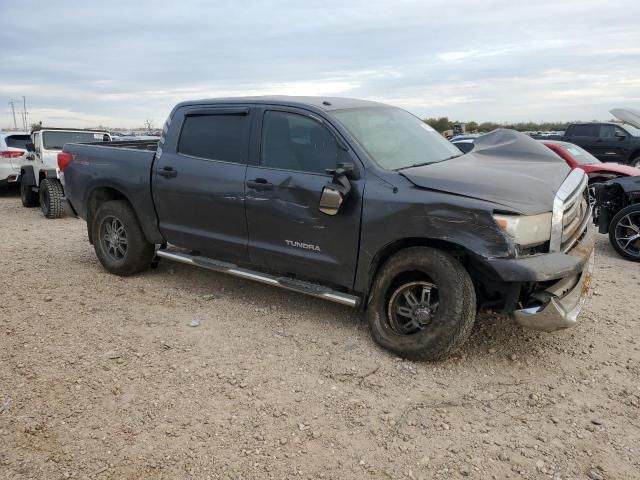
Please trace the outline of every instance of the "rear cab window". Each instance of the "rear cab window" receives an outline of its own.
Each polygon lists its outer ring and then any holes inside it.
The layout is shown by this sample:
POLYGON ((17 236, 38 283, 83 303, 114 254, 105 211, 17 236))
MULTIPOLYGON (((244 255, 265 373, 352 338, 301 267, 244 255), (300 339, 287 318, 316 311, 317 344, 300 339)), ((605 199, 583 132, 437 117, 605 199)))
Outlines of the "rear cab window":
POLYGON ((245 113, 217 113, 213 111, 209 113, 186 113, 178 141, 177 154, 208 160, 236 163, 247 163, 248 154, 249 116, 245 113))
POLYGON ((21 149, 26 150, 26 144, 32 141, 29 135, 8 135, 5 139, 5 143, 7 147, 13 148, 17 148, 21 149))

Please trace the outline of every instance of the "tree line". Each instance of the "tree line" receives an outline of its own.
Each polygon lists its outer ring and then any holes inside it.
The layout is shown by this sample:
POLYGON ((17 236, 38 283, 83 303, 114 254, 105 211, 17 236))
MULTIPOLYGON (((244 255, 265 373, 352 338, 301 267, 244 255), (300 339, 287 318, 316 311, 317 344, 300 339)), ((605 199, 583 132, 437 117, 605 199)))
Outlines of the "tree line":
POLYGON ((422 120, 440 133, 453 129, 453 125, 465 123, 465 130, 468 132, 488 132, 498 128, 507 128, 519 131, 564 131, 571 122, 544 122, 540 123, 532 122, 505 123, 487 122, 480 123, 473 121, 466 122, 456 121, 451 121, 446 117, 438 118, 426 118, 422 120))

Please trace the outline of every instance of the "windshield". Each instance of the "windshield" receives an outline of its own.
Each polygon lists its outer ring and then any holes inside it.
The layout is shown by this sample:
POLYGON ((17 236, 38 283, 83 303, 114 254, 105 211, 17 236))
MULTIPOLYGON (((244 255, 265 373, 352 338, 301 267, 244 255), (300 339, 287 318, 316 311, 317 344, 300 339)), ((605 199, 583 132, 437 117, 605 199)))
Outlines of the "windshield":
POLYGON ((65 143, 86 143, 104 141, 109 141, 109 136, 104 133, 64 131, 45 131, 43 134, 43 144, 45 149, 50 150, 62 150, 65 143))
POLYGON ((413 166, 434 163, 462 155, 457 148, 438 133, 434 129, 406 111, 392 107, 375 108, 351 109, 333 112, 335 116, 355 138, 378 166, 388 170, 397 170, 413 166))
POLYGON ((584 165, 597 164, 601 163, 598 159, 580 147, 576 145, 561 145, 562 148, 567 152, 580 164, 584 165))

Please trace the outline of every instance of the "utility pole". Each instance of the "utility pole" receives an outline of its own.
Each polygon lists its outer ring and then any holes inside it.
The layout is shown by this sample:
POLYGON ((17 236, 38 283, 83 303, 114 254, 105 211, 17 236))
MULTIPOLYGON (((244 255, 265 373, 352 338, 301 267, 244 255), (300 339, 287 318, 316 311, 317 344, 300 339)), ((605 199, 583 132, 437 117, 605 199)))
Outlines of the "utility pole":
POLYGON ((25 132, 28 131, 28 120, 27 115, 28 115, 26 107, 26 98, 27 97, 23 96, 23 112, 24 126, 24 130, 25 132))
POLYGON ((15 103, 13 100, 8 102, 11 107, 13 116, 14 125, 14 129, 17 129, 17 125, 15 113, 15 103))

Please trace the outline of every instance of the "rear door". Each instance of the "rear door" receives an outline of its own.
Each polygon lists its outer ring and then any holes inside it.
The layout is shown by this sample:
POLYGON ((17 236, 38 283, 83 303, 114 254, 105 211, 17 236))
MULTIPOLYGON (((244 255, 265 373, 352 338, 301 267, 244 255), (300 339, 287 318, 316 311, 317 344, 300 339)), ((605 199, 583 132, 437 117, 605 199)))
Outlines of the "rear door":
POLYGON ((246 261, 248 257, 247 248, 248 239, 245 212, 245 200, 244 185, 249 146, 250 127, 252 112, 250 106, 233 106, 229 107, 185 107, 175 112, 152 172, 152 193, 158 216, 160 230, 169 243, 196 251, 210 257, 231 261, 246 261))
POLYGON ((246 204, 249 233, 249 249, 251 261, 263 268, 283 274, 350 288, 353 284, 357 259, 364 180, 356 178, 350 181, 352 190, 336 216, 329 216, 318 210, 322 188, 333 179, 325 169, 335 169, 338 162, 353 163, 357 171, 359 167, 356 158, 337 144, 335 131, 326 121, 302 109, 273 107, 263 109, 261 122, 258 127, 258 136, 261 140, 259 150, 247 170, 246 204))
POLYGON ((571 126, 571 127, 565 136, 566 141, 576 144, 593 154, 596 148, 599 135, 599 124, 579 124, 571 126))

